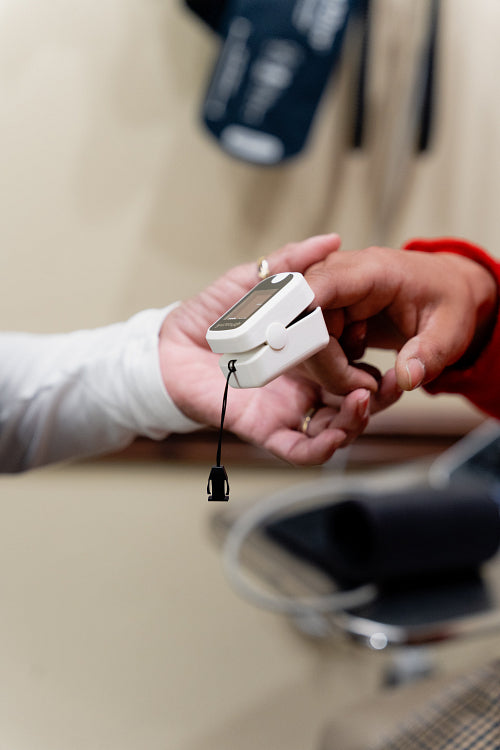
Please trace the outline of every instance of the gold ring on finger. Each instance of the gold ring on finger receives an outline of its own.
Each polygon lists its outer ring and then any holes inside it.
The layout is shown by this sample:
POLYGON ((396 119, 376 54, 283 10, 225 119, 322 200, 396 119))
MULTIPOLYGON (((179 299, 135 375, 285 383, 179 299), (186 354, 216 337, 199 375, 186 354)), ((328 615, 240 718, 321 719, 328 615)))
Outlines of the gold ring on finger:
POLYGON ((300 429, 302 433, 307 435, 309 429, 310 423, 312 419, 318 410, 318 409, 314 407, 309 409, 305 415, 302 421, 300 429))
POLYGON ((267 278, 270 274, 269 269, 269 265, 267 259, 263 256, 258 259, 257 264, 257 271, 259 279, 263 280, 267 278))

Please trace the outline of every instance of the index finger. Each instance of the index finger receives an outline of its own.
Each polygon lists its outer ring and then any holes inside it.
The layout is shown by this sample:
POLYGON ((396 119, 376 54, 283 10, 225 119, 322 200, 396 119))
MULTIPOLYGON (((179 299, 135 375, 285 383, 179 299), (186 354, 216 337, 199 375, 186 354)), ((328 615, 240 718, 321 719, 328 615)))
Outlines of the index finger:
POLYGON ((356 306, 361 309, 350 312, 356 312, 355 318, 365 318, 380 312, 392 301, 399 278, 390 257, 385 256, 385 248, 374 247, 361 250, 345 251, 331 254, 306 270, 305 277, 315 295, 315 303, 324 309, 352 308, 356 306))

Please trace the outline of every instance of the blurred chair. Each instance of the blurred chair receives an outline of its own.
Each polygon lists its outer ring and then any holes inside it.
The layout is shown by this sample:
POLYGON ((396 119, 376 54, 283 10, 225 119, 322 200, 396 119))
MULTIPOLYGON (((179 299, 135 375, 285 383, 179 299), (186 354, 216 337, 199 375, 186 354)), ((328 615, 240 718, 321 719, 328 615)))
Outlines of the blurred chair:
POLYGON ((350 714, 332 721, 322 734, 317 750, 497 750, 500 746, 500 659, 459 677, 443 677, 426 680, 392 690, 386 690, 370 702, 354 706, 350 714))

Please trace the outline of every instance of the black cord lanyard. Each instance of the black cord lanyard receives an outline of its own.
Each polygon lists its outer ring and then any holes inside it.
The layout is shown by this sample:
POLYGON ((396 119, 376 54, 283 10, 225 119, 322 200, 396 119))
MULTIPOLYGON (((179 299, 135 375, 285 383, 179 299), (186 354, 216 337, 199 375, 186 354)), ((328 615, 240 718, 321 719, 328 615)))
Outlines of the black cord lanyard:
POLYGON ((226 381, 222 405, 216 461, 216 465, 211 468, 207 486, 208 501, 229 501, 229 484, 227 474, 225 468, 221 463, 221 455, 223 428, 227 404, 228 389, 230 377, 236 370, 236 360, 230 360, 228 363, 228 373, 226 381))

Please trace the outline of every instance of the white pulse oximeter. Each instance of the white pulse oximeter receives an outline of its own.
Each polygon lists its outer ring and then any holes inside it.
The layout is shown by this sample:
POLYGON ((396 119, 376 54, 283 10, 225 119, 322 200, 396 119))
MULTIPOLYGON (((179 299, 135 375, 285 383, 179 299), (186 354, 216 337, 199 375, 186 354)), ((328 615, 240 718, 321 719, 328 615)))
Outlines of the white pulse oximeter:
POLYGON ((222 355, 219 362, 222 372, 227 375, 229 362, 236 359, 236 369, 231 383, 234 387, 243 388, 260 387, 324 348, 329 343, 329 335, 320 307, 307 311, 314 298, 314 294, 301 273, 279 273, 262 281, 240 300, 208 329, 206 339, 212 351, 222 355))

